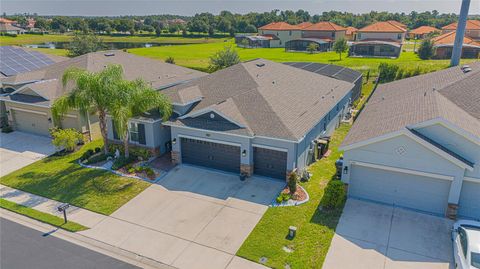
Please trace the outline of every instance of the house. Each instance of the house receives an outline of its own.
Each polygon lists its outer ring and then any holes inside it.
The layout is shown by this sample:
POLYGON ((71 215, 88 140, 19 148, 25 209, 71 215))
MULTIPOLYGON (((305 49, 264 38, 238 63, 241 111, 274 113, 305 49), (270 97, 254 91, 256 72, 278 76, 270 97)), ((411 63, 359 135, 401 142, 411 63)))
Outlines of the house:
POLYGON ((258 28, 258 35, 263 36, 270 36, 275 37, 270 40, 270 47, 274 48, 277 47, 285 47, 286 42, 292 40, 301 38, 302 33, 300 27, 295 25, 291 25, 285 22, 274 22, 258 28))
POLYGON ((6 18, 0 18, 0 24, 7 24, 12 25, 16 23, 17 22, 6 18))
POLYGON ((9 23, 0 23, 0 33, 13 35, 24 34, 25 32, 26 31, 22 28, 16 27, 9 23))
MULTIPOLYGON (((452 31, 454 32, 449 32, 436 37, 432 39, 434 45, 435 51, 434 58, 439 59, 450 59, 452 55, 453 48, 455 39, 456 31, 452 31)), ((461 58, 469 58, 478 59, 480 54, 480 41, 476 41, 469 37, 464 36, 461 58)))
POLYGON ((350 26, 346 27, 345 39, 349 41, 354 41, 356 38, 356 36, 358 29, 354 27, 350 26))
MULTIPOLYGON (((47 66, 33 71, 21 73, 12 76, 1 78, 2 88, 12 91, 9 95, 0 97, 5 104, 9 124, 16 130, 49 137, 49 128, 56 126, 64 128, 75 128, 87 137, 95 138, 100 136, 97 115, 84 115, 77 111, 69 111, 61 122, 54 122, 52 115, 51 108, 54 101, 68 92, 71 88, 63 88, 61 79, 65 70, 72 67, 80 68, 92 72, 98 72, 110 64, 118 64, 123 66, 125 78, 131 80, 138 78, 142 78, 149 83, 153 88, 158 89, 175 85, 205 75, 201 72, 134 55, 120 51, 108 51, 91 53, 80 56, 56 63, 47 66)), ((150 137, 140 137, 153 145, 159 141, 149 141, 150 137)), ((154 122, 148 119, 149 115, 145 115, 145 122, 154 122)), ((138 142, 141 147, 143 140, 138 142)))
POLYGON ((331 22, 322 21, 303 28, 301 30, 301 38, 294 39, 289 41, 285 42, 285 46, 286 50, 293 51, 306 51, 309 44, 312 43, 316 43, 318 46, 317 51, 326 51, 330 49, 335 41, 345 37, 346 28, 335 24, 331 22))
MULTIPOLYGON (((480 20, 467 20, 466 25, 465 32, 465 36, 469 37, 479 42, 480 38, 480 20)), ((457 23, 452 23, 443 27, 442 28, 442 34, 449 33, 457 30, 457 23)))
POLYGON ((386 21, 384 22, 377 22, 362 28, 357 31, 356 40, 350 48, 349 53, 350 56, 365 57, 390 57, 397 58, 400 54, 402 45, 404 41, 407 31, 403 24, 393 21, 386 21))
POLYGON ((259 48, 269 48, 271 40, 275 40, 275 42, 278 42, 279 38, 274 35, 253 35, 237 34, 235 37, 235 43, 236 43, 238 47, 259 48))
MULTIPOLYGON (((280 63, 259 59, 235 65, 189 82, 162 90, 172 101, 175 113, 170 120, 154 128, 167 146, 172 148, 171 156, 175 162, 197 165, 237 173, 255 174, 283 180, 292 170, 301 169, 313 161, 314 155, 315 139, 330 135, 339 124, 343 116, 347 113, 354 84, 280 63)), ((114 133, 110 132, 108 137, 113 138, 114 133)))
POLYGON ((342 175, 342 181, 347 185, 349 197, 367 200, 449 217, 480 219, 480 90, 480 62, 475 62, 467 66, 458 66, 431 73, 387 83, 378 87, 357 119, 340 147, 344 152, 342 175))
POLYGON ((423 39, 433 34, 439 33, 442 31, 434 27, 428 26, 421 26, 419 27, 414 29, 408 32, 408 38, 413 39, 423 39))

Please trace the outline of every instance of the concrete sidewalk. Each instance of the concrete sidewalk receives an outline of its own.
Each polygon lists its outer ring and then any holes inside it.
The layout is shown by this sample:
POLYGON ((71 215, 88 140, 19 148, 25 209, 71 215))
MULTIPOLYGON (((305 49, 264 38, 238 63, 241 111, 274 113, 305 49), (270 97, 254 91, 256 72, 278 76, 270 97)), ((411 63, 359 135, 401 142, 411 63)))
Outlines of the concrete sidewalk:
MULTIPOLYGON (((57 211, 57 207, 65 203, 63 203, 50 199, 5 186, 0 184, 0 198, 28 207, 29 207, 42 212, 58 216, 63 218, 63 213, 57 211)), ((70 206, 67 210, 67 214, 68 220, 73 221, 87 227, 92 228, 106 218, 107 216, 84 209, 73 206, 70 206)))

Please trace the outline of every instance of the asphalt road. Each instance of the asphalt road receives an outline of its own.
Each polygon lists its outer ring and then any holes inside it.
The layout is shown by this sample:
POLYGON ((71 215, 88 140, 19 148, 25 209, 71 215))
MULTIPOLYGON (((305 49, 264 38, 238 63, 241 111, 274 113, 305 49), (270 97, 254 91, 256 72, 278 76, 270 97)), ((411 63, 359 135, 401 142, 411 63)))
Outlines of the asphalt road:
POLYGON ((24 269, 28 268, 43 269, 90 269, 95 268, 108 269, 112 268, 125 269, 137 269, 140 268, 132 265, 63 240, 50 235, 46 236, 41 232, 2 218, 0 218, 0 268, 11 269, 24 269))

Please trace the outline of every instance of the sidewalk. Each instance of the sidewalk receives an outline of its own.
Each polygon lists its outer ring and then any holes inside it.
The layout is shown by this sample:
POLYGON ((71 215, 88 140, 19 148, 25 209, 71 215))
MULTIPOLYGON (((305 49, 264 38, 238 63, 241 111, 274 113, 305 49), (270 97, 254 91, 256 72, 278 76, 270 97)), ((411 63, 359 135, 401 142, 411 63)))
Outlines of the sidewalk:
MULTIPOLYGON (((5 186, 0 184, 0 198, 28 207, 29 207, 42 212, 58 216, 63 218, 63 213, 57 211, 57 207, 65 203, 60 202, 43 197, 5 186)), ((67 210, 67 216, 68 220, 75 222, 87 227, 91 228, 106 218, 107 216, 84 209, 73 206, 70 206, 67 210)))

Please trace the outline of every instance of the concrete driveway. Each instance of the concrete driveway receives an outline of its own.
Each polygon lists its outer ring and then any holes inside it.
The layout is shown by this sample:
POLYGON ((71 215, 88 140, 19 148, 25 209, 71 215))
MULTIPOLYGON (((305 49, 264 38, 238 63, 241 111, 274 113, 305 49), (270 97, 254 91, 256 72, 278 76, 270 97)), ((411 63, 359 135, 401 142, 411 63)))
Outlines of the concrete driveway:
POLYGON ((85 235, 110 244, 139 254, 178 268, 205 268, 214 269, 261 268, 265 267, 240 258, 234 255, 265 212, 268 206, 285 185, 282 181, 254 177, 242 182, 237 175, 229 174, 191 166, 182 165, 173 169, 157 184, 151 186, 115 212, 111 216, 89 230, 81 232, 85 235))
POLYGON ((323 269, 337 268, 348 269, 352 268, 385 269, 442 269, 453 268, 452 245, 450 233, 453 222, 447 219, 419 213, 403 209, 356 200, 349 199, 342 215, 324 264, 323 269))
POLYGON ((54 153, 55 149, 51 142, 50 138, 16 131, 9 133, 0 133, 0 177, 1 177, 32 163, 54 153))

